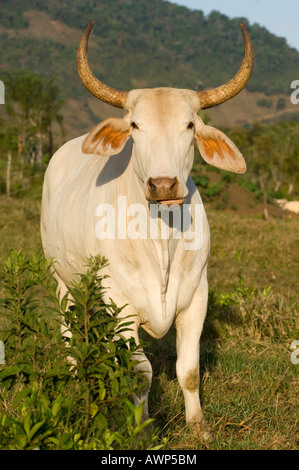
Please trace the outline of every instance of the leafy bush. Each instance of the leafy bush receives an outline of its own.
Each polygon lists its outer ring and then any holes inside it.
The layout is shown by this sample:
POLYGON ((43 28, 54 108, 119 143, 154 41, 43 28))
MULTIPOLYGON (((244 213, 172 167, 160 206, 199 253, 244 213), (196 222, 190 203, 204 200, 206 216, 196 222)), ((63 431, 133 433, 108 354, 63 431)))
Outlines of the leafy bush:
POLYGON ((285 109, 286 105, 286 100, 283 98, 279 98, 277 101, 276 105, 276 109, 279 110, 285 109))
POLYGON ((72 285, 64 298, 56 299, 57 284, 51 274, 51 264, 33 251, 28 257, 21 252, 11 251, 4 263, 0 274, 3 279, 4 295, 0 305, 1 337, 5 345, 5 365, 0 367, 0 449, 29 449, 54 450, 160 448, 164 445, 157 445, 158 437, 153 433, 144 432, 152 420, 142 421, 143 403, 137 409, 131 401, 132 394, 139 392, 144 385, 143 377, 134 370, 136 362, 132 356, 137 353, 140 346, 133 341, 125 339, 122 333, 130 327, 131 322, 129 318, 121 323, 117 316, 120 310, 111 300, 109 304, 104 303, 101 270, 107 263, 102 257, 89 258, 86 273, 80 276, 80 280, 72 285), (68 340, 61 333, 61 309, 66 310, 65 322, 72 335, 68 340), (70 295, 73 303, 66 308, 70 295))
POLYGON ((239 183, 248 185, 248 189, 257 193, 257 191, 266 192, 268 196, 279 197, 278 190, 282 198, 289 197, 290 188, 293 187, 292 198, 296 199, 298 195, 299 169, 298 161, 299 145, 299 125, 295 122, 285 122, 271 124, 255 123, 247 129, 237 128, 230 129, 227 133, 243 155, 247 163, 247 170, 246 174, 242 176, 238 176, 239 183))
MULTIPOLYGON (((207 176, 203 175, 203 176, 196 174, 193 176, 193 180, 196 185, 199 186, 204 189, 208 187, 209 183, 209 178, 207 176)), ((202 189, 201 190, 202 192, 202 189)))
POLYGON ((257 106, 262 107, 270 108, 272 107, 273 101, 270 99, 262 98, 257 100, 257 106))
POLYGON ((213 200, 214 197, 220 195, 222 192, 224 188, 224 184, 220 181, 216 182, 212 182, 210 181, 208 176, 204 175, 194 174, 193 177, 192 175, 194 183, 198 186, 199 186, 200 193, 202 197, 204 202, 207 201, 213 200))

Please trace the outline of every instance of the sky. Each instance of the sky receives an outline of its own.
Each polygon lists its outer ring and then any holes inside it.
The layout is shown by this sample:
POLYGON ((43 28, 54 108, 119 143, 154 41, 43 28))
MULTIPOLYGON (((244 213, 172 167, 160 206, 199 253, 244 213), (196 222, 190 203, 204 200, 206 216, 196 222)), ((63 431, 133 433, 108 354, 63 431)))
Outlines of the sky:
POLYGON ((167 0, 177 4, 186 6, 192 9, 202 10, 206 15, 214 10, 218 11, 231 18, 236 17, 245 17, 249 20, 250 24, 256 23, 267 28, 271 32, 278 36, 286 38, 288 45, 294 47, 299 51, 299 0, 209 0, 167 0))

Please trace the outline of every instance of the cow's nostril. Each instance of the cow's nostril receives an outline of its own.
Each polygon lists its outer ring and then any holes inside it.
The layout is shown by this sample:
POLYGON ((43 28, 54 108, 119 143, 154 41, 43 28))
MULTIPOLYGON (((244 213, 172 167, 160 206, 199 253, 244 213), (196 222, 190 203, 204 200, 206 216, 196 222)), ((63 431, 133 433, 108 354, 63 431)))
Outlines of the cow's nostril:
POLYGON ((174 188, 177 183, 176 177, 175 179, 174 177, 174 181, 170 188, 171 191, 173 188, 174 188))
POLYGON ((149 178, 148 183, 149 188, 151 192, 154 192, 156 189, 156 185, 153 183, 152 178, 149 178))

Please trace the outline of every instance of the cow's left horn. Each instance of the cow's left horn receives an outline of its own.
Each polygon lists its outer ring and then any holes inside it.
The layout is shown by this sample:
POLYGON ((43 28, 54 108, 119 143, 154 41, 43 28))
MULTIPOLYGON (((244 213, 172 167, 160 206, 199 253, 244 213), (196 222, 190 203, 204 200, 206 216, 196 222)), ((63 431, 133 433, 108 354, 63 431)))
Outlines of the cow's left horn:
POLYGON ((244 41, 244 54, 241 66, 236 75, 227 83, 217 88, 206 91, 198 92, 202 109, 206 109, 221 104, 237 95, 245 87, 253 69, 254 63, 254 55, 252 43, 249 34, 243 24, 241 25, 244 41))
POLYGON ((79 45, 77 53, 77 67, 80 78, 82 82, 89 91, 95 96, 102 101, 106 103, 114 106, 120 108, 125 108, 125 103, 127 98, 128 92, 115 89, 108 86, 104 84, 95 77, 91 71, 88 62, 87 55, 88 39, 94 23, 93 20, 87 27, 82 36, 79 45))

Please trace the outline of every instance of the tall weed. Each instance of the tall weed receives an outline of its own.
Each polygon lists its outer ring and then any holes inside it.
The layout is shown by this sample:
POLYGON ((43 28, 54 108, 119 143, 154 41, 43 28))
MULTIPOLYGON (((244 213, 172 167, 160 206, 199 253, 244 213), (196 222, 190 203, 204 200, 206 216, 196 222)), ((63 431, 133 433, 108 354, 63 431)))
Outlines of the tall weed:
POLYGON ((132 340, 127 340, 122 333, 130 327, 131 319, 121 324, 116 315, 121 311, 112 301, 108 304, 104 303, 101 270, 107 261, 100 257, 89 258, 86 273, 80 275, 80 280, 72 285, 64 298, 58 300, 56 296, 57 283, 51 274, 51 263, 47 262, 42 255, 32 252, 28 256, 21 252, 12 251, 2 265, 4 295, 0 305, 0 337, 5 347, 5 364, 0 367, 0 449, 39 449, 43 450, 118 449, 157 449, 163 447, 154 431, 146 432, 152 420, 142 421, 143 403, 137 409, 131 401, 132 394, 139 392, 144 385, 143 377, 135 371, 134 353, 138 353, 139 346, 132 340), (65 338, 61 333, 61 311, 66 309, 65 321, 72 338, 65 338), (72 301, 67 309, 69 297, 72 301))

